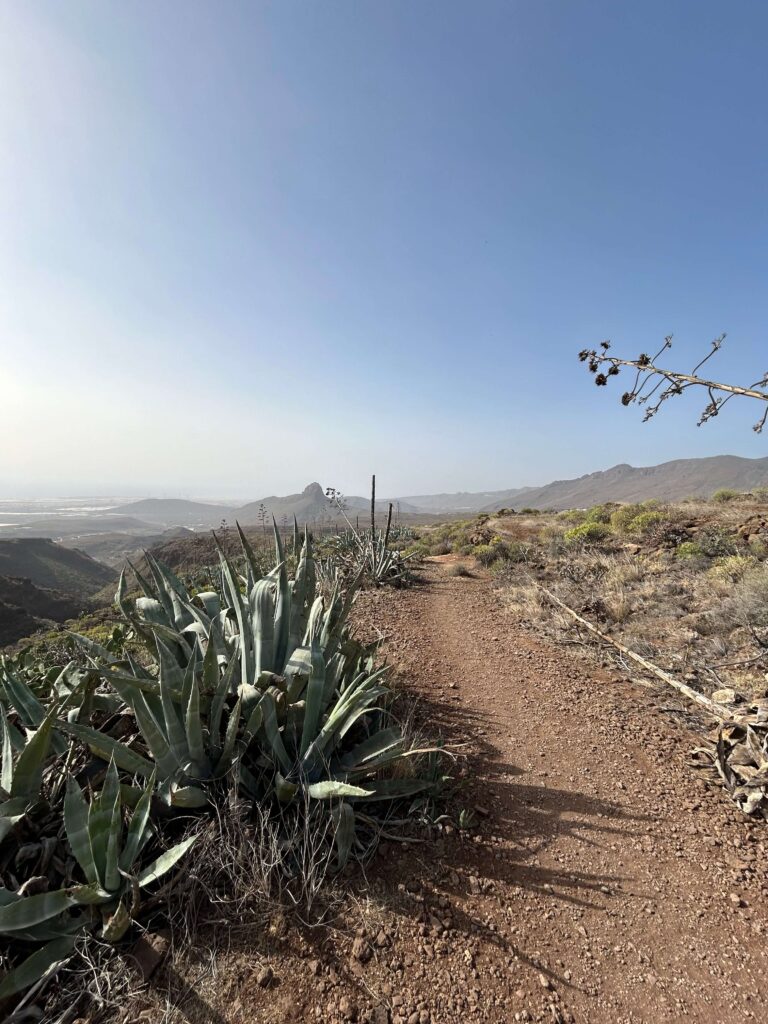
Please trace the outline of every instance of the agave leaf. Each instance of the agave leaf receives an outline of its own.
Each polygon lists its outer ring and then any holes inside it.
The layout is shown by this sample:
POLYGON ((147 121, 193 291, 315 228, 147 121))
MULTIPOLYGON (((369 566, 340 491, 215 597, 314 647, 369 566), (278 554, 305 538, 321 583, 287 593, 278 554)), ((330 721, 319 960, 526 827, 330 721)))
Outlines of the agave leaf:
POLYGON ((149 779, 143 792, 137 803, 130 820, 123 849, 119 857, 118 866, 121 871, 129 873, 143 844, 148 828, 152 797, 154 792, 156 777, 156 773, 153 772, 149 779))
POLYGON ((180 767, 179 761, 171 748, 165 735, 152 714, 142 693, 138 692, 134 699, 133 708, 137 723, 152 754, 163 776, 170 779, 180 767))
POLYGON ((6 714, 4 706, 0 702, 0 725, 2 728, 2 767, 0 773, 0 786, 6 793, 10 793, 13 781, 13 756, 12 743, 6 714))
POLYGON ((11 797, 25 796, 30 797, 39 793, 42 783, 43 767, 49 751, 53 721, 58 709, 58 705, 53 705, 43 721, 33 735, 28 740, 24 749, 19 756, 13 770, 13 777, 10 792, 11 797))
POLYGON ((193 677, 185 721, 185 725, 187 745, 191 759, 201 774, 207 775, 210 769, 204 747, 203 733, 200 710, 200 695, 197 680, 193 677))
POLYGON ((209 802, 209 798, 206 792, 202 789, 196 786, 180 786, 172 784, 169 792, 170 806, 186 809, 197 809, 207 806, 209 802))
POLYGON ((116 847, 114 851, 114 865, 108 864, 108 850, 113 829, 120 827, 120 787, 118 774, 114 759, 111 759, 105 777, 101 793, 92 799, 88 815, 88 827, 93 857, 97 872, 97 876, 105 890, 112 891, 112 887, 107 882, 108 877, 112 876, 117 865, 116 847), (114 823, 117 816, 117 827, 114 823))
POLYGON ((340 759, 340 766, 343 770, 350 771, 364 767, 373 759, 377 759, 383 754, 402 751, 404 739, 401 729, 395 726, 377 732, 358 744, 340 759))
POLYGON ((4 897, 10 894, 15 899, 0 904, 0 934, 12 935, 58 916, 62 912, 75 905, 75 901, 66 890, 51 891, 31 896, 21 897, 4 889, 0 889, 4 897))
POLYGON ((253 676, 253 653, 250 641, 250 637, 246 631, 246 615, 242 595, 233 569, 222 548, 214 532, 214 539, 219 552, 223 577, 229 591, 230 599, 238 625, 241 663, 241 684, 246 685, 253 676))
POLYGON ((145 868, 138 878, 139 886, 143 888, 155 881, 170 870, 179 861, 195 842, 197 837, 192 836, 169 849, 162 854, 153 862, 145 868))
POLYGON ((307 786, 307 794, 313 799, 323 800, 340 797, 354 797, 359 798, 372 796, 371 790, 334 780, 323 780, 307 786))
POLYGON ((128 930, 132 921, 131 916, 121 899, 118 903, 116 908, 107 916, 103 926, 101 936, 104 941, 111 944, 118 942, 125 934, 128 930))
POLYGON ((276 522, 273 516, 273 523, 278 573, 278 585, 275 605, 274 620, 274 629, 275 645, 273 669, 280 674, 286 661, 290 621, 290 605, 291 597, 288 585, 288 579, 282 540, 276 522))
POLYGON ((120 786, 116 768, 112 759, 108 773, 114 771, 114 776, 117 780, 107 840, 104 880, 104 888, 110 892, 115 892, 120 886, 119 859, 122 836, 122 807, 120 786))
POLYGON ((221 613, 221 600, 218 593, 211 591, 197 593, 192 602, 199 602, 202 606, 204 612, 209 619, 212 620, 221 613))
POLYGON ((16 798, 5 801, 0 805, 0 843, 10 833, 15 825, 24 818, 28 803, 27 798, 16 798))
POLYGON ((106 761, 114 757, 115 764, 122 770, 147 778, 151 776, 155 769, 153 764, 124 744, 91 727, 76 723, 71 723, 59 720, 56 725, 58 729, 82 741, 99 757, 106 761))
POLYGON ((343 868, 348 861, 355 835, 355 812, 349 803, 341 801, 331 807, 331 814, 334 825, 334 838, 337 850, 339 868, 343 868))
POLYGON ((164 642, 158 638, 157 645, 160 661, 159 684, 164 720, 164 733, 175 758, 179 765, 186 768, 190 758, 190 753, 185 730, 178 708, 171 693, 173 687, 181 693, 184 687, 184 675, 172 653, 164 642))
POLYGON ((8 699, 17 712, 22 723, 29 728, 39 727, 46 715, 46 710, 42 703, 37 699, 31 689, 25 681, 17 678, 12 672, 6 670, 4 677, 4 683, 8 699))
POLYGON ((261 569, 255 555, 251 545, 238 522, 236 520, 236 526, 244 555, 252 573, 252 580, 255 581, 259 579, 261 575, 261 569))
POLYGON ((299 754, 302 758, 317 734, 322 706, 326 667, 322 654, 317 646, 313 645, 311 652, 311 673, 306 691, 306 703, 299 754))
POLYGON ((222 753, 218 761, 214 770, 214 774, 219 777, 227 772, 231 766, 238 732, 242 706, 242 699, 238 698, 228 721, 222 753))
POLYGON ((73 854, 89 883, 97 883, 99 879, 98 873, 91 845, 91 840, 88 825, 88 805, 79 786, 71 775, 66 780, 66 793, 64 801, 64 821, 67 838, 73 854))
POLYGON ((211 747, 215 754, 221 749, 220 739, 221 733, 221 722, 227 697, 229 695, 237 665, 237 659, 232 657, 226 669, 220 676, 214 696, 212 700, 209 722, 209 731, 211 747))
POLYGON ((263 712, 263 729, 268 742, 275 757, 285 771, 290 772, 292 765, 292 761, 286 750, 278 725, 274 698, 268 690, 264 695, 260 705, 263 712))
POLYGON ((433 788, 433 783, 424 779, 384 779, 382 780, 372 780, 367 783, 370 792, 364 797, 358 799, 377 800, 391 800, 411 796, 433 788))
POLYGON ((254 657, 254 670, 257 676, 264 671, 271 671, 276 668, 276 639, 275 626, 276 606, 273 583, 268 579, 260 579, 253 587, 249 596, 254 657))
POLYGON ((67 959, 74 949, 75 941, 75 936, 64 936, 53 940, 31 954, 17 967, 5 975, 0 986, 0 1002, 28 988, 42 979, 58 965, 67 959))
POLYGON ((298 784, 287 781, 278 770, 275 774, 274 788, 276 797, 280 803, 289 803, 294 797, 298 789, 298 784))

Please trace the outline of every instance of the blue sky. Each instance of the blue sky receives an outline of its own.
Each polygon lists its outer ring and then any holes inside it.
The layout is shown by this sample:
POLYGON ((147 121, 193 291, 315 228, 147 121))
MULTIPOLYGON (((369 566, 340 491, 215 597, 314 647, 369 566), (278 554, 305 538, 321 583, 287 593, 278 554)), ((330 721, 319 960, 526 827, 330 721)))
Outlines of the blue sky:
POLYGON ((722 330, 729 338, 715 365, 724 378, 749 384, 768 368, 767 5, 760 0, 667 2, 349 0, 58 2, 0 1, 0 387, 7 439, 0 449, 0 493, 146 493, 237 497, 298 490, 313 478, 359 493, 373 470, 387 494, 510 487, 570 477, 626 461, 638 465, 708 454, 766 455, 766 439, 750 431, 758 411, 734 401, 718 420, 697 429, 700 401, 686 399, 647 425, 617 402, 620 388, 595 390, 575 353, 606 338, 632 356, 675 334, 674 361, 688 369, 722 330))

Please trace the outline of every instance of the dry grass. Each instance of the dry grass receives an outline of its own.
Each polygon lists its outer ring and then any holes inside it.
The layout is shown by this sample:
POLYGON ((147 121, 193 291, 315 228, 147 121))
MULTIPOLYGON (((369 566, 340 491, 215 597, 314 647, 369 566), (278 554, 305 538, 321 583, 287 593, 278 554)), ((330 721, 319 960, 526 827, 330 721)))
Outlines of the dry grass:
POLYGON ((568 513, 482 517, 476 524, 462 523, 461 540, 473 537, 484 561, 490 544, 515 556, 496 560, 491 567, 512 614, 562 639, 577 640, 572 619, 550 606, 537 584, 544 585, 609 634, 706 693, 729 685, 748 698, 764 693, 768 679, 768 512, 765 502, 743 497, 726 502, 687 501, 672 505, 605 506, 568 513), (593 522, 604 523, 609 518, 608 534, 578 528, 593 522))

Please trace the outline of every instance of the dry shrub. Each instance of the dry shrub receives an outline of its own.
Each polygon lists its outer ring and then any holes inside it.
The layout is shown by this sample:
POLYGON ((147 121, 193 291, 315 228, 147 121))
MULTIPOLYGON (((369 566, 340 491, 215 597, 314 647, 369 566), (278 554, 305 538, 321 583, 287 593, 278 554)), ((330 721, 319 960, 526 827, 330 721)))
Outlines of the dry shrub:
POLYGON ((472 577, 472 573, 465 563, 456 563, 449 566, 447 570, 447 575, 454 577, 472 577))

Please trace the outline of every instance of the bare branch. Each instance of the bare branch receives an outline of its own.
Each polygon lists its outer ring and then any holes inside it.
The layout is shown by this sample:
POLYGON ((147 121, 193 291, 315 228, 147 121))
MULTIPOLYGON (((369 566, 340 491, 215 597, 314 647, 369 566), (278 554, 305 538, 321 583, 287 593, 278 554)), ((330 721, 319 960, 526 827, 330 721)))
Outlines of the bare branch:
MULTIPOLYGON (((586 349, 579 352, 579 359, 587 364, 597 386, 606 386, 609 377, 616 376, 625 367, 635 371, 632 387, 622 395, 621 402, 626 406, 635 403, 646 406, 643 421, 651 419, 668 399, 680 395, 692 386, 706 389, 709 399, 698 421, 700 425, 717 416, 727 402, 735 396, 751 398, 768 403, 768 372, 750 387, 745 387, 707 379, 699 375, 698 371, 721 348, 725 338, 724 334, 712 341, 711 350, 688 374, 658 366, 656 360, 672 346, 672 336, 667 336, 658 352, 652 357, 642 353, 637 359, 623 359, 609 355, 610 341, 601 342, 600 350, 586 349), (655 395, 655 402, 648 404, 655 395)), ((753 429, 760 434, 768 419, 768 407, 753 429)))

